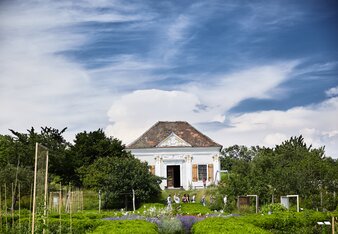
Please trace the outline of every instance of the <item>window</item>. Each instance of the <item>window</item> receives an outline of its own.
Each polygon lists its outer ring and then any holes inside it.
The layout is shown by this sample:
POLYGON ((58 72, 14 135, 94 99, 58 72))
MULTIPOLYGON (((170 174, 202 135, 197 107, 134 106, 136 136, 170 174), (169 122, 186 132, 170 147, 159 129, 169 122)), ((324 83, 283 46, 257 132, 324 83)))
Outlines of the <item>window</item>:
POLYGON ((201 180, 199 181, 203 180, 204 177, 207 181, 207 165, 198 165, 198 180, 201 180))

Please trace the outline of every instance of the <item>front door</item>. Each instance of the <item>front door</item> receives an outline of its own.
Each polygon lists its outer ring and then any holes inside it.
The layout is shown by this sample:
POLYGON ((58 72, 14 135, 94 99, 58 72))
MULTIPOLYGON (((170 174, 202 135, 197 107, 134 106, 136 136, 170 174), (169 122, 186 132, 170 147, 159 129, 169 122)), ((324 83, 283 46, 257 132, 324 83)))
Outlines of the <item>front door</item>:
POLYGON ((167 186, 168 188, 172 187, 177 188, 175 187, 180 187, 180 166, 178 165, 175 165, 171 166, 167 166, 167 186))

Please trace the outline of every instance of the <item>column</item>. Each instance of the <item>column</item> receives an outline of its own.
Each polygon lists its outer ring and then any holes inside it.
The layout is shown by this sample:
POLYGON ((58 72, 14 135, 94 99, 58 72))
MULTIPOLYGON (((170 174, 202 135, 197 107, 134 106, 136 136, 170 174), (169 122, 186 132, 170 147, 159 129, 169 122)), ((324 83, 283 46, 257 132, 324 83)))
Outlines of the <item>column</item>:
POLYGON ((190 186, 192 186, 192 157, 191 155, 187 155, 183 158, 185 158, 186 166, 186 181, 187 185, 185 189, 190 189, 190 186))
POLYGON ((215 183, 217 184, 220 180, 221 176, 220 178, 220 162, 219 158, 220 156, 221 155, 217 154, 212 157, 213 159, 214 170, 213 174, 214 172, 215 183))

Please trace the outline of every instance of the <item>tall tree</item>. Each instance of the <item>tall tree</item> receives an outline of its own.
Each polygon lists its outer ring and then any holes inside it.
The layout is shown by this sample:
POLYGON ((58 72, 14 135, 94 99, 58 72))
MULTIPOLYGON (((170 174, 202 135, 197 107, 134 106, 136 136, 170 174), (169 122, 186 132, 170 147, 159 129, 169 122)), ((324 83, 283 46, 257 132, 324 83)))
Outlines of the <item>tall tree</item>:
POLYGON ((85 168, 89 166, 94 163, 97 159, 102 158, 108 157, 125 158, 131 156, 125 151, 125 147, 120 140, 110 137, 106 136, 102 129, 98 129, 98 130, 90 132, 85 131, 77 134, 75 138, 74 143, 70 148, 69 154, 72 161, 73 168, 71 169, 74 176, 73 183, 80 185, 82 184, 81 180, 80 175, 77 171, 81 171, 81 168, 85 168))
POLYGON ((112 157, 99 158, 92 164, 87 167, 82 169, 81 171, 84 175, 83 180, 85 186, 96 189, 97 191, 101 190, 105 194, 104 204, 106 208, 117 208, 125 207, 125 199, 128 198, 130 202, 133 188, 136 196, 137 203, 148 201, 157 197, 161 191, 159 185, 162 180, 158 177, 150 174, 147 163, 144 163, 130 155, 124 158, 112 157))

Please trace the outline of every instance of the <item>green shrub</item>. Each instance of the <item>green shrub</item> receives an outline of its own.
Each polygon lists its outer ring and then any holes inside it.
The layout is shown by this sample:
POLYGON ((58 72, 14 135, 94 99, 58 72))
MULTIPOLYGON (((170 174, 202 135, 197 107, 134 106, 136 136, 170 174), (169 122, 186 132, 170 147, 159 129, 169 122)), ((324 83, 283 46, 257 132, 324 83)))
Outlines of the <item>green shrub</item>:
POLYGON ((215 218, 208 218, 193 225, 192 232, 192 233, 197 234, 213 233, 230 234, 246 233, 247 234, 262 234, 271 233, 271 232, 255 226, 253 224, 247 223, 239 218, 222 218, 219 217, 215 218))
POLYGON ((97 228, 92 232, 90 233, 97 234, 105 234, 122 233, 120 234, 129 233, 137 233, 154 234, 158 233, 156 225, 152 223, 146 221, 140 220, 119 220, 117 221, 105 221, 104 225, 102 225, 97 228))
POLYGON ((329 220, 329 215, 324 213, 312 211, 306 211, 302 212, 277 212, 270 215, 249 215, 240 218, 244 221, 267 230, 270 230, 275 232, 296 233, 304 233, 304 230, 314 230, 309 233, 313 233, 316 228, 316 223, 319 221, 329 220))
POLYGON ((158 223, 158 227, 159 233, 168 234, 172 234, 181 233, 182 231, 182 224, 180 220, 174 217, 167 217, 162 219, 161 218, 159 225, 158 223))
POLYGON ((265 214, 278 212, 287 211, 287 210, 282 204, 278 203, 273 203, 275 204, 270 204, 262 206, 261 209, 261 213, 265 214))
POLYGON ((83 205, 85 210, 89 210, 98 209, 99 207, 99 202, 98 193, 94 191, 90 190, 86 190, 84 191, 83 192, 83 205))
POLYGON ((178 212, 179 214, 196 215, 205 215, 212 212, 207 206, 203 206, 202 204, 198 203, 180 203, 180 207, 181 207, 180 211, 178 212))

